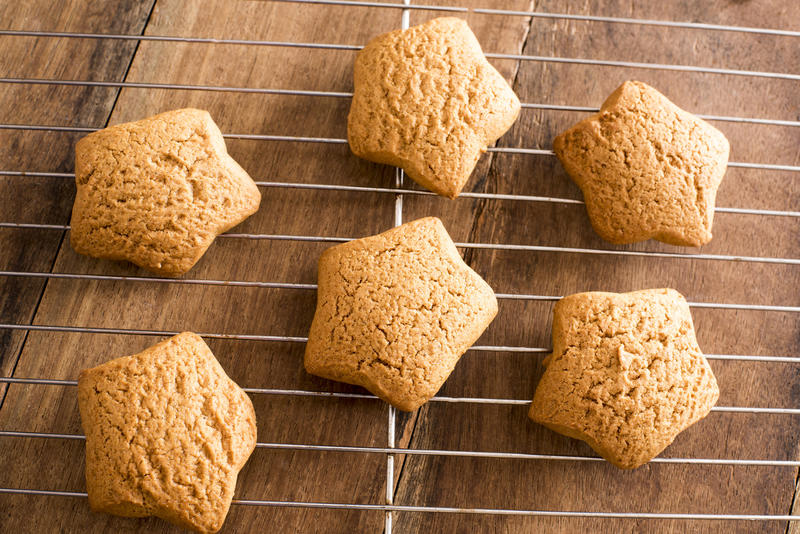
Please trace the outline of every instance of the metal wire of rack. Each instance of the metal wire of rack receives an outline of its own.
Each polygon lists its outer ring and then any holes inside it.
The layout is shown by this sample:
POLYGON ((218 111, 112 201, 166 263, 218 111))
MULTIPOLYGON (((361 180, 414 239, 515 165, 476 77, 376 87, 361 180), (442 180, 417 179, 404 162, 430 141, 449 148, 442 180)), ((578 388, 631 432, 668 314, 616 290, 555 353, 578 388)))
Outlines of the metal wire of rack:
MULTIPOLYGON (((603 462, 600 457, 506 452, 405 448, 395 446, 396 413, 392 406, 388 410, 386 447, 315 445, 299 443, 258 442, 257 448, 386 454, 386 491, 384 505, 370 504, 235 499, 235 505, 384 511, 384 532, 392 533, 393 512, 418 512, 561 517, 702 520, 797 521, 799 516, 771 514, 672 513, 538 510, 399 505, 394 502, 395 455, 450 456, 566 462, 603 462)), ((800 31, 646 19, 428 5, 412 5, 410 0, 398 4, 341 0, 283 0, 295 3, 399 9, 402 28, 409 28, 409 12, 416 10, 588 21, 794 37, 800 37, 800 31)), ((800 258, 601 249, 501 243, 464 243, 457 243, 458 248, 469 248, 602 255, 800 265, 800 258)), ((18 84, 203 91, 340 98, 349 99, 353 93, 347 92, 155 83, 21 78, 4 77, 0 84, 18 84)), ((12 36, 198 43, 339 50, 360 50, 361 46, 322 43, 25 30, 0 30, 0 36, 12 36)), ((271 288, 316 291, 316 285, 284 282, 104 275, 0 270, 0 277, 81 280, 271 288)), ((515 54, 487 53, 488 58, 678 71, 800 81, 800 74, 663 64, 515 54)), ((434 194, 406 185, 402 169, 396 169, 394 187, 371 187, 328 184, 311 184, 277 180, 256 182, 260 188, 274 188, 377 193, 395 196, 393 225, 403 224, 403 200, 406 195, 429 196, 434 194)), ((42 331, 144 336, 170 336, 175 331, 60 325, 0 324, 0 330, 42 331)), ((658 457, 652 463, 675 464, 800 467, 800 461, 763 459, 658 457)), ((370 394, 244 387, 249 394, 379 400, 370 394)), ((220 237, 232 239, 325 242, 335 243, 347 241, 353 237, 240 233, 230 233, 220 237)), ((230 133, 225 138, 302 143, 347 144, 346 139, 336 138, 230 133)), ((583 204, 580 200, 542 196, 464 192, 461 197, 468 198, 564 204, 583 204)), ((800 313, 800 306, 711 302, 690 302, 691 307, 800 313)), ((236 333, 206 332, 199 335, 209 338, 264 342, 305 343, 306 337, 236 333)), ((528 405, 529 399, 437 396, 431 402, 503 405, 528 405)), ((706 120, 800 128, 800 121, 766 118, 702 115, 706 120)), ((800 356, 779 356, 732 354, 709 354, 708 359, 800 364, 800 356)), ((800 408, 741 406, 716 406, 711 411, 799 416, 800 408)), ((0 124, 0 130, 90 133, 96 128, 35 124, 0 124)), ((800 218, 800 211, 726 207, 717 207, 716 212, 769 217, 800 218)), ((25 384, 55 387, 75 387, 78 381, 9 376, 0 378, 0 384, 25 384)), ((84 440, 84 435, 0 430, 0 438, 35 438, 59 440, 84 440)), ((86 498, 85 492, 0 487, 0 494, 20 494, 86 498)), ((730 162, 729 167, 800 173, 800 166, 780 163, 730 162)), ((16 169, 0 169, 0 176, 74 179, 74 173, 34 172, 16 169)), ((548 347, 474 345, 470 351, 548 353, 548 347)), ((0 228, 63 231, 70 230, 68 225, 25 223, 0 220, 0 228)), ((522 109, 595 112, 596 107, 525 102, 522 109)), ((488 152, 551 157, 555 154, 549 149, 493 147, 488 152)), ((498 299, 556 301, 561 296, 532 294, 500 293, 498 299)))

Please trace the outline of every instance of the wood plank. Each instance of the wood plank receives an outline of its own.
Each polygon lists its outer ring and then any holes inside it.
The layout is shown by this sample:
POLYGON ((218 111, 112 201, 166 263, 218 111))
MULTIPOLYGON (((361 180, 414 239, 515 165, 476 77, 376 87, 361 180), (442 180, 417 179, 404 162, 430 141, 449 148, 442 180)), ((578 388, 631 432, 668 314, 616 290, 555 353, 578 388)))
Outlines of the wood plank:
MULTIPOLYGON (((797 468, 698 466, 651 464, 633 472, 623 472, 605 463, 555 462, 424 457, 407 459, 396 500, 402 504, 552 510, 786 514, 790 508, 797 468)), ((695 301, 796 305, 800 274, 795 266, 496 251, 468 251, 470 263, 498 292, 558 295, 595 289, 619 291, 671 285, 695 301)), ((627 60, 780 71, 798 63, 798 49, 792 39, 614 24, 534 19, 524 53, 533 55, 627 60)), ((739 77, 533 62, 524 62, 515 86, 523 102, 597 106, 624 79, 639 79, 654 85, 683 107, 700 113, 794 119, 800 104, 795 83, 739 77)), ((610 247, 593 234, 582 206, 519 202, 467 201, 448 203, 437 199, 413 198, 406 202, 408 217, 429 213, 441 216, 457 240, 640 250, 692 252, 652 242, 628 247, 610 247)), ((412 447, 580 455, 594 455, 590 448, 529 422, 526 407, 430 404, 422 409, 412 441, 412 447)), ((513 517, 404 513, 396 521, 400 531, 589 532, 785 532, 786 522, 690 522, 513 517)), ((797 460, 799 423, 796 417, 714 413, 681 435, 664 456, 797 460)), ((800 355, 800 323, 797 314, 697 309, 693 311, 701 347, 708 353, 800 355)), ((442 390, 444 395, 530 399, 542 372, 540 354, 467 354, 442 390)), ((800 404, 800 373, 795 365, 712 361, 722 389, 721 405, 794 407, 800 404)), ((800 230, 797 219, 721 214, 715 219, 714 240, 700 251, 797 258, 800 230)), ((538 1, 537 10, 763 26, 757 14, 731 2, 692 3, 560 2, 538 1)), ((478 191, 582 198, 554 158, 522 155, 497 155, 485 179, 476 182, 478 191)), ((795 174, 737 169, 728 172, 717 202, 723 206, 795 209, 800 196, 795 174)), ((479 343, 549 347, 552 303, 503 301, 496 321, 479 343)), ((800 133, 797 128, 756 127, 716 122, 731 140, 733 160, 797 164, 800 133)), ((550 148, 552 137, 586 114, 527 110, 509 134, 501 140, 501 145, 550 148)), ((764 9, 790 9, 796 21, 797 9, 775 1, 764 9)))
MULTIPOLYGON (((120 80, 124 75, 135 48, 135 42, 115 43, 109 41, 0 36, 0 70, 4 77, 55 79, 97 79, 120 80)), ((134 33, 141 32, 153 2, 134 3, 112 0, 89 4, 73 0, 47 1, 37 0, 29 2, 8 2, 0 5, 0 27, 7 29, 134 33), (116 13, 110 21, 108 13, 116 13)), ((64 126, 104 126, 118 92, 115 88, 70 88, 0 83, 0 122, 7 124, 54 124, 64 126)), ((73 194, 73 185, 66 181, 47 178, 0 176, 0 221, 63 224, 68 222, 73 194)), ((0 170, 66 172, 73 168, 73 145, 78 136, 73 134, 0 130, 0 170)), ((63 233, 50 231, 0 229, 0 269, 15 271, 50 271, 63 233)), ((0 323, 29 323, 44 286, 43 280, 0 277, 0 323)), ((25 337, 25 332, 2 330, 0 334, 0 373, 6 377, 12 372, 25 337)), ((0 400, 4 395, 5 387, 0 385, 0 400)))

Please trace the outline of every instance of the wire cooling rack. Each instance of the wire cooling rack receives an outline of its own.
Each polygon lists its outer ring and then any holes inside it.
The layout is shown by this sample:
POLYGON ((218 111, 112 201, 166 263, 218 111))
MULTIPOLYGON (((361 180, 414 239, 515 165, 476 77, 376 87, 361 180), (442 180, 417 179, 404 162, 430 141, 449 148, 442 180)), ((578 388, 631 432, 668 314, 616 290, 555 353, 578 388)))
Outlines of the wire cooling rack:
MULTIPOLYGON (((798 516, 758 514, 671 513, 535 510, 401 505, 394 502, 395 454, 576 462, 603 462, 601 458, 590 456, 404 448, 395 446, 396 412, 389 406, 385 447, 341 446, 259 442, 258 448, 386 454, 386 491, 384 504, 372 504, 254 500, 234 500, 236 505, 384 511, 384 531, 392 533, 393 512, 457 513, 522 516, 699 520, 793 521, 798 516)), ((400 12, 400 27, 409 28, 409 13, 414 10, 454 13, 478 13, 491 16, 518 16, 756 34, 799 38, 800 31, 615 17, 409 4, 330 0, 289 0, 295 3, 395 9, 400 12)), ((463 242, 456 245, 461 248, 644 257, 794 265, 800 265, 800 258, 625 250, 497 243, 463 242)), ((181 84, 19 78, 0 78, 0 83, 13 84, 208 91, 349 99, 353 93, 341 92, 181 84)), ((0 30, 0 36, 13 36, 198 43, 338 50, 359 50, 361 46, 320 43, 25 30, 0 30)), ((50 280, 59 279, 265 288, 314 291, 317 285, 278 282, 106 275, 0 270, 0 276, 50 280)), ((649 69, 800 81, 800 74, 663 64, 515 54, 486 53, 488 58, 649 69)), ((394 187, 375 187, 267 181, 256 182, 261 188, 273 188, 377 193, 395 196, 393 225, 403 224, 403 198, 410 195, 431 196, 430 192, 408 188, 402 170, 396 169, 394 187)), ((1 330, 68 332, 92 334, 167 336, 179 333, 174 331, 80 326, 19 324, 0 323, 1 330)), ((800 467, 800 461, 763 459, 658 457, 652 463, 710 465, 800 467)), ((241 233, 226 233, 221 239, 324 242, 337 243, 356 237, 241 233)), ((244 388, 249 394, 378 400, 370 394, 263 388, 244 388)), ((578 200, 545 196, 465 192, 461 198, 564 204, 583 204, 578 200)), ((347 144, 344 138, 226 133, 225 138, 303 143, 347 144)), ((690 307, 794 313, 800 313, 800 306, 698 302, 690 302, 690 307)), ((200 332, 202 337, 263 342, 305 343, 306 337, 200 332)), ((800 417, 799 408, 748 406, 716 406, 711 411, 800 417)), ((431 403, 464 403, 498 405, 528 405, 529 399, 439 396, 432 398, 431 403)), ((800 121, 715 115, 699 115, 707 120, 786 127, 800 127, 800 121)), ((707 359, 800 364, 800 356, 779 356, 732 354, 709 354, 707 359)), ((95 128, 31 124, 0 124, 2 130, 89 133, 95 128)), ((800 218, 799 211, 719 207, 716 212, 771 217, 800 218)), ((0 383, 76 387, 77 381, 10 376, 0 378, 0 383)), ((0 437, 83 440, 82 435, 2 430, 0 437)), ((23 169, 0 169, 0 176, 74 179, 73 173, 27 171, 23 169)), ((768 162, 753 163, 732 161, 727 166, 772 171, 800 172, 800 166, 768 162)), ((1 487, 0 493, 80 497, 87 497, 83 492, 1 487)), ((474 351, 548 353, 548 347, 485 345, 470 348, 474 351)), ((25 223, 0 220, 0 228, 66 231, 67 225, 25 223)), ((525 102, 522 108, 595 113, 596 107, 561 105, 525 102)), ((549 157, 554 155, 551 150, 521 147, 492 147, 488 151, 549 157)), ((500 292, 497 299, 543 301, 557 301, 561 296, 500 292)))

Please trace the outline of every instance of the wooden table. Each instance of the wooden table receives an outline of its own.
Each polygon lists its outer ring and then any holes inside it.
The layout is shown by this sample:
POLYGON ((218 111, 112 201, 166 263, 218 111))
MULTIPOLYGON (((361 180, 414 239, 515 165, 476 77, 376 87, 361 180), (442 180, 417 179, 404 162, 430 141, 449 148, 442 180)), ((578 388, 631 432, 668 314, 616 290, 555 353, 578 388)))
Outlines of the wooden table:
MULTIPOLYGON (((164 336, 9 329, 10 324, 293 336, 305 336, 313 314, 316 293, 312 290, 50 277, 47 273, 148 276, 129 265, 95 260, 73 253, 65 230, 0 228, 0 270, 44 273, 44 277, 0 275, 0 376, 75 380, 81 369, 143 349, 164 336)), ((798 466, 653 464, 625 473, 604 462, 407 455, 395 457, 394 502, 399 505, 535 510, 787 515, 793 507, 798 466)), ((692 302, 743 304, 744 308, 694 307, 699 343, 707 354, 800 356, 800 314, 795 310, 763 311, 748 305, 799 306, 800 266, 793 264, 567 252, 467 248, 463 256, 500 293, 559 295, 588 290, 624 291, 652 287, 674 286, 692 302)), ((0 35, 0 77, 350 92, 354 51, 231 44, 0 35)), ((205 37, 361 45, 376 34, 399 27, 401 10, 234 0, 31 0, 0 3, 0 28, 158 36, 205 37)), ((98 128, 186 106, 208 109, 225 133, 345 138, 349 98, 166 88, 0 83, 0 123, 98 128)), ((468 13, 467 18, 487 52, 685 65, 800 74, 800 37, 605 22, 468 13)), ((800 121, 800 80, 532 60, 492 60, 526 103, 596 107, 624 79, 638 79, 654 85, 683 108, 704 114, 800 121)), ((466 197, 456 200, 405 194, 403 218, 439 215, 456 241, 629 251, 696 253, 652 242, 613 248, 594 235, 581 204, 466 197)), ((241 474, 236 498, 278 501, 384 504, 386 453, 259 448, 241 474)), ((590 448, 529 422, 525 405, 430 402, 415 414, 397 416, 397 447, 591 456, 590 448)), ((236 229, 237 233, 356 237, 374 234, 393 226, 395 196, 384 192, 299 189, 274 184, 264 187, 261 211, 236 229)), ((261 443, 383 447, 387 444, 387 406, 378 400, 254 393, 261 443)), ((794 532, 788 522, 499 516, 405 511, 393 513, 394 532, 794 532)), ((788 0, 679 2, 528 0, 436 0, 436 4, 713 23, 798 30, 800 3, 788 0)), ((356 159, 344 144, 231 138, 229 152, 259 181, 393 188, 395 170, 356 159)), ((800 415, 716 412, 678 437, 663 457, 800 461, 800 415)), ((221 238, 185 279, 315 283, 316 262, 326 243, 263 239, 221 238)), ((240 385, 272 389, 359 393, 363 391, 307 375, 302 368, 303 343, 207 339, 225 369, 240 385)), ((0 436, 0 487, 85 492, 82 440, 0 436)), ((172 532, 160 520, 127 520, 89 512, 85 498, 0 494, 0 532, 172 532)), ((442 396, 530 400, 542 370, 540 352, 469 351, 441 391, 442 396)), ((720 406, 796 408, 800 405, 800 364, 716 359, 711 362, 721 387, 720 406)), ((483 157, 466 191, 579 199, 581 195, 552 156, 490 153, 483 157)), ((225 532, 382 532, 384 511, 233 505, 225 532)), ((800 258, 800 217, 718 212, 712 242, 699 253, 781 258, 800 258)), ((81 434, 74 386, 15 384, 0 388, 0 431, 81 434)), ((75 187, 67 174, 0 176, 0 222, 67 225, 75 187)), ((84 133, 72 131, 0 129, 0 171, 71 173, 74 144, 84 133)), ((718 206, 796 211, 800 202, 800 174, 794 170, 730 168, 719 192, 718 206)), ((800 126, 713 121, 731 140, 731 161, 800 165, 800 126)), ((552 301, 501 299, 499 314, 478 345, 548 348, 552 301)), ((586 112, 528 108, 498 147, 549 148, 554 135, 584 116, 586 112)), ((438 15, 435 11, 412 10, 412 25, 438 15)))

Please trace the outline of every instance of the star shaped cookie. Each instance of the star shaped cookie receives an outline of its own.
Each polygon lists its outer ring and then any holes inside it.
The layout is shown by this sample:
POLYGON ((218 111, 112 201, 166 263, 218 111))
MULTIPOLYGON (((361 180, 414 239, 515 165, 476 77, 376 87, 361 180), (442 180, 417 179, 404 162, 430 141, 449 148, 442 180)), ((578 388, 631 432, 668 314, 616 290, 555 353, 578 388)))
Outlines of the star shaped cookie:
POLYGON ((439 390, 462 355, 478 338, 497 313, 497 303, 493 292, 483 279, 465 264, 439 219, 430 217, 408 223, 378 235, 349 242, 327 249, 320 258, 317 308, 309 334, 305 355, 305 368, 311 374, 364 387, 401 410, 412 411, 428 401, 439 390))
POLYGON ((721 132, 704 121, 676 106, 660 93, 644 83, 628 81, 622 84, 603 104, 599 112, 575 125, 554 139, 554 150, 567 172, 583 192, 592 226, 603 239, 616 244, 626 244, 652 238, 675 245, 700 246, 710 241, 716 194, 726 169, 730 144, 721 132))
POLYGON ((688 304, 679 293, 671 289, 654 289, 621 294, 596 292, 576 294, 563 298, 555 307, 553 325, 553 352, 546 362, 546 369, 537 387, 529 414, 531 419, 567 436, 583 440, 608 461, 621 468, 633 469, 649 461, 667 447, 679 433, 707 415, 718 399, 719 391, 713 372, 697 344, 688 304))
POLYGON ((77 143, 75 164, 77 191, 71 219, 71 244, 78 253, 111 260, 126 260, 159 274, 173 276, 184 274, 197 262, 218 234, 225 232, 257 211, 261 196, 256 185, 248 175, 228 154, 220 131, 207 112, 193 109, 183 109, 164 113, 140 121, 113 126, 88 135, 77 143))
POLYGON ((508 83, 487 61, 475 36, 464 20, 444 17, 406 30, 396 30, 374 38, 356 57, 354 72, 354 93, 348 119, 348 140, 353 153, 368 160, 400 167, 419 184, 440 195, 455 198, 464 186, 482 153, 511 127, 520 112, 520 102, 508 83))
POLYGON ((248 397, 225 373, 204 341, 194 333, 182 333, 132 356, 119 358, 81 372, 78 383, 78 398, 82 424, 86 437, 86 475, 89 503, 93 510, 128 517, 156 516, 188 529, 206 533, 215 532, 221 528, 230 506, 238 473, 254 449, 256 441, 255 413, 248 397))

